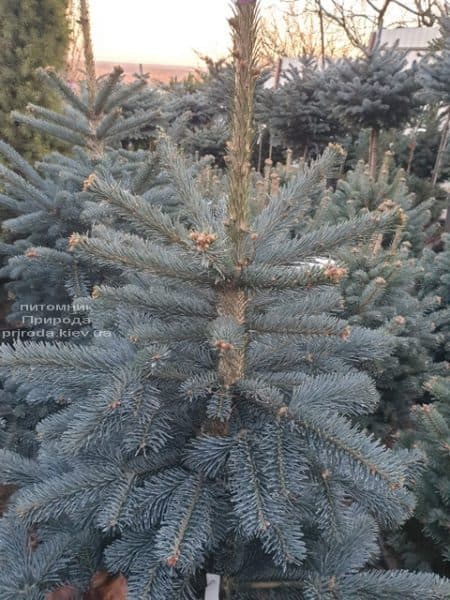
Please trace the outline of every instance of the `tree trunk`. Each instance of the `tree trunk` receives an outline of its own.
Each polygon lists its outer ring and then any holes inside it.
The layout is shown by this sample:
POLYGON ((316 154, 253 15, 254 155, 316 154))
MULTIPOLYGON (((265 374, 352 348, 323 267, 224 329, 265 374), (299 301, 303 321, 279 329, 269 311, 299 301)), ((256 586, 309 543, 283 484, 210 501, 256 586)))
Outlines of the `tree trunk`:
POLYGON ((450 233, 450 196, 448 196, 447 201, 446 218, 444 227, 444 231, 447 233, 450 233))
POLYGON ((378 150, 379 130, 375 128, 372 128, 370 136, 369 149, 369 175, 374 179, 376 178, 377 170, 377 154, 378 150))
POLYGON ((217 597, 217 600, 232 600, 232 596, 231 585, 230 579, 226 577, 221 577, 220 580, 220 589, 219 593, 217 597))
POLYGON ((439 146, 434 167, 431 182, 433 186, 435 186, 439 177, 442 166, 443 157, 449 141, 450 125, 450 109, 443 127, 443 129, 441 133, 441 137, 439 146))
MULTIPOLYGON (((274 81, 273 90, 277 90, 279 86, 281 78, 282 70, 283 59, 281 58, 280 57, 277 61, 274 77, 274 81)), ((272 131, 270 131, 269 152, 269 158, 272 159, 273 147, 273 136, 272 131)))
POLYGON ((325 55, 326 53, 325 38, 324 19, 322 3, 321 0, 317 0, 318 13, 319 19, 320 29, 321 51, 321 66, 322 70, 325 70, 325 55))
POLYGON ((412 139, 409 146, 409 153, 406 172, 409 175, 411 172, 412 164, 414 159, 415 151, 417 146, 416 131, 415 131, 412 139))

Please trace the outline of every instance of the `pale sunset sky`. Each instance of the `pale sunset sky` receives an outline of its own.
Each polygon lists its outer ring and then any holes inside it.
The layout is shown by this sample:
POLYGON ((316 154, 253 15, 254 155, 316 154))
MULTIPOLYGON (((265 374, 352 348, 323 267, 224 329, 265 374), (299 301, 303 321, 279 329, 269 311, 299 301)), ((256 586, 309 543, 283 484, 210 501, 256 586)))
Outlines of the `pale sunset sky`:
MULTIPOLYGON (((96 57, 100 60, 198 66, 199 62, 194 50, 215 58, 225 55, 229 47, 228 27, 227 20, 231 13, 231 0, 90 0, 92 28, 96 57)), ((281 0, 262 0, 262 8, 276 6, 281 0)))

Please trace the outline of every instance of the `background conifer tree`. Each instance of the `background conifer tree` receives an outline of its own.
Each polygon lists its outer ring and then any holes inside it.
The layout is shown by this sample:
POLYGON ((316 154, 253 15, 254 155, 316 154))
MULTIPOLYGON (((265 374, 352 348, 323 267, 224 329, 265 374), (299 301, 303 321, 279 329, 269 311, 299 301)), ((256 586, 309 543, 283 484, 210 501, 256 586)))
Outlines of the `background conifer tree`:
MULTIPOLYGON (((450 136, 450 85, 449 81, 450 71, 450 17, 442 17, 440 24, 441 30, 441 37, 439 41, 439 52, 431 54, 428 61, 424 61, 421 65, 420 76, 421 81, 426 93, 428 100, 440 107, 443 126, 441 131, 440 142, 437 152, 432 177, 432 184, 435 185, 439 179, 448 147, 450 136)), ((450 231, 450 210, 447 210, 446 231, 450 231)))
POLYGON ((416 94, 419 88, 415 75, 415 69, 406 69, 405 51, 399 51, 398 46, 387 47, 376 45, 363 56, 353 59, 342 59, 336 62, 333 69, 329 69, 329 78, 326 99, 336 118, 352 129, 358 131, 362 128, 370 129, 369 162, 370 174, 375 178, 377 170, 378 141, 380 130, 403 127, 411 117, 418 101, 416 94))
POLYGON ((24 128, 16 121, 9 116, 13 110, 24 110, 28 103, 34 103, 49 108, 55 108, 58 103, 56 95, 37 78, 36 71, 39 67, 53 66, 56 70, 63 70, 69 39, 69 28, 67 12, 68 0, 4 0, 0 7, 0 53, 1 57, 0 78, 0 130, 3 139, 13 145, 18 152, 25 158, 33 160, 42 157, 49 147, 51 142, 50 138, 28 128, 24 128))
POLYGON ((349 272, 341 287, 344 300, 344 314, 350 324, 364 326, 393 336, 394 352, 380 361, 373 372, 382 399, 377 412, 368 419, 371 429, 392 445, 400 429, 408 424, 411 405, 423 399, 423 384, 428 379, 434 352, 438 345, 433 318, 429 314, 432 298, 426 303, 418 296, 417 289, 422 279, 423 269, 420 258, 426 241, 434 198, 416 205, 414 193, 409 192, 402 169, 392 172, 392 156, 388 151, 376 179, 370 176, 364 164, 360 163, 342 179, 338 181, 334 194, 325 193, 313 217, 313 222, 338 224, 340 220, 368 214, 376 215, 396 208, 403 211, 404 221, 396 231, 374 236, 368 243, 344 249, 341 257, 347 265, 349 272))
POLYGON ((328 72, 320 71, 318 62, 314 57, 304 56, 299 59, 300 66, 290 66, 283 76, 280 86, 269 95, 271 104, 267 119, 271 131, 276 141, 293 150, 294 154, 305 157, 314 156, 321 152, 329 142, 336 141, 339 134, 343 135, 343 128, 336 119, 332 117, 329 105, 324 102, 323 90, 328 72))
POLYGON ((435 571, 449 576, 450 570, 449 522, 450 510, 449 494, 450 432, 450 378, 449 374, 450 352, 450 242, 448 233, 442 236, 442 248, 437 252, 426 248, 422 259, 423 269, 423 277, 420 293, 435 328, 434 334, 437 342, 434 348, 434 364, 430 372, 435 374, 424 385, 425 398, 423 403, 415 408, 413 415, 416 426, 404 431, 402 435, 402 443, 408 447, 418 447, 425 452, 427 459, 426 467, 418 489, 418 504, 413 519, 408 522, 403 530, 391 540, 394 547, 400 554, 408 567, 435 571))
POLYGON ((409 568, 435 571, 448 576, 450 572, 450 543, 449 532, 450 506, 448 490, 450 485, 450 376, 432 377, 426 384, 425 389, 430 395, 432 401, 415 407, 413 413, 416 426, 413 430, 406 432, 402 441, 405 446, 419 447, 425 454, 427 458, 426 468, 417 487, 418 501, 414 516, 399 533, 392 537, 391 542, 409 568))
MULTIPOLYGON (((2 189, 0 204, 10 216, 2 224, 5 239, 0 248, 5 264, 0 272, 9 295, 10 309, 6 317, 7 323, 2 332, 2 342, 11 343, 15 338, 32 339, 39 335, 43 339, 82 340, 93 333, 85 315, 70 308, 73 297, 89 294, 94 283, 100 283, 104 275, 101 269, 96 271, 76 260, 71 250, 70 236, 74 231, 87 232, 96 218, 108 219, 103 210, 100 217, 95 211, 83 212, 92 199, 85 188, 86 178, 96 169, 106 165, 116 178, 144 194, 152 188, 155 181, 154 155, 149 152, 131 152, 120 149, 123 137, 135 135, 144 124, 147 128, 158 118, 154 107, 126 116, 122 116, 122 102, 135 100, 146 86, 145 79, 126 86, 122 85, 122 70, 118 67, 110 74, 100 80, 96 80, 89 38, 89 23, 84 19, 83 30, 87 39, 87 54, 91 62, 89 87, 85 81, 79 94, 51 68, 40 72, 49 87, 59 93, 62 110, 58 112, 38 105, 29 105, 28 114, 15 113, 15 117, 24 127, 40 131, 49 138, 53 137, 71 150, 65 154, 52 153, 33 166, 5 142, 0 142, 0 151, 4 164, 0 165, 2 189)), ((56 397, 44 404, 27 404, 25 399, 31 387, 4 380, 0 401, 4 444, 29 456, 36 450, 36 438, 33 430, 36 423, 59 406, 56 397)), ((156 194, 158 203, 163 197, 160 186, 156 194)))

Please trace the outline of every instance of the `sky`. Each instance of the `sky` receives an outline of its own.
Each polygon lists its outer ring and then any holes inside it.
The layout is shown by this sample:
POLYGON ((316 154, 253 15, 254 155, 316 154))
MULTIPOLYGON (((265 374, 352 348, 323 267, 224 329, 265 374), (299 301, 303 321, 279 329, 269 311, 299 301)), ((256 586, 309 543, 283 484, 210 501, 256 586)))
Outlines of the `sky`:
MULTIPOLYGON (((231 0, 90 0, 93 42, 97 60, 197 66, 200 62, 194 50, 217 59, 225 54, 230 46, 227 19, 231 13, 231 0)), ((281 0, 263 0, 262 7, 268 7, 281 0)))

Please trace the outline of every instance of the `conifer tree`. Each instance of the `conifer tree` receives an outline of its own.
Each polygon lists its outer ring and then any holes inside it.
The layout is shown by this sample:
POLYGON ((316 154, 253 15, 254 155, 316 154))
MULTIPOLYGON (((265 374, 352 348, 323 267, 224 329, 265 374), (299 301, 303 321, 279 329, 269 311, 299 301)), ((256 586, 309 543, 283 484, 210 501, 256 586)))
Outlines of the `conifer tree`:
MULTIPOLYGON (((52 69, 42 70, 41 75, 60 95, 65 111, 61 113, 31 104, 27 115, 16 113, 14 117, 26 127, 34 128, 71 147, 71 154, 52 153, 34 167, 6 143, 0 141, 0 154, 5 164, 0 165, 1 194, 0 205, 8 211, 10 217, 2 223, 5 237, 0 249, 5 264, 0 272, 5 279, 11 305, 7 320, 10 328, 2 331, 2 342, 11 343, 17 336, 26 339, 41 339, 82 340, 93 333, 85 315, 70 308, 73 297, 89 294, 93 284, 101 282, 104 275, 103 271, 87 268, 71 253, 70 236, 74 231, 87 232, 98 214, 85 212, 92 198, 85 188, 85 180, 94 170, 107 166, 117 179, 143 194, 156 185, 154 156, 147 152, 132 153, 119 149, 123 136, 132 135, 144 125, 148 128, 157 114, 153 109, 123 117, 121 108, 122 102, 131 101, 145 88, 145 80, 140 80, 128 86, 122 85, 122 70, 117 67, 108 77, 96 80, 89 38, 89 24, 85 23, 83 30, 88 41, 86 51, 92 66, 88 69, 92 82, 83 86, 79 94, 52 69)), ((0 403, 4 444, 27 455, 34 454, 36 443, 33 427, 41 418, 58 407, 58 403, 49 401, 46 406, 26 404, 25 398, 30 387, 4 380, 0 403)), ((159 185, 155 201, 160 202, 163 196, 159 185)), ((100 218, 106 218, 104 210, 100 218)))
POLYGON ((436 156, 432 180, 434 185, 438 181, 443 164, 443 160, 448 147, 450 130, 450 85, 449 81, 450 73, 450 17, 443 17, 440 22, 441 36, 439 40, 439 51, 432 51, 426 60, 422 61, 420 71, 420 79, 425 91, 427 99, 441 108, 441 114, 443 125, 441 134, 440 143, 436 156))
POLYGON ((222 599, 300 598, 444 600, 450 592, 450 583, 433 575, 365 569, 376 560, 378 528, 395 526, 410 514, 414 501, 407 488, 414 476, 416 457, 408 452, 392 453, 351 423, 354 416, 373 409, 378 398, 372 382, 356 366, 388 351, 389 339, 360 327, 349 328, 335 313, 341 302, 334 285, 346 275, 344 265, 316 261, 319 253, 396 225, 401 217, 397 211, 345 221, 292 238, 291 230, 308 209, 308 192, 318 186, 336 158, 332 148, 298 175, 257 216, 250 216, 248 201, 252 131, 252 108, 256 73, 257 5, 251 0, 238 0, 233 19, 236 91, 228 155, 228 191, 226 201, 202 197, 176 151, 164 140, 160 146, 164 164, 179 199, 179 215, 171 216, 116 183, 108 172, 90 178, 90 191, 131 224, 128 232, 98 225, 89 236, 75 236, 75 254, 84 260, 123 271, 124 284, 96 287, 91 300, 93 320, 103 328, 114 327, 114 335, 87 346, 22 344, 1 350, 1 365, 19 377, 30 376, 35 386, 67 397, 70 406, 39 424, 41 447, 37 459, 28 461, 8 452, 2 452, 1 479, 20 486, 0 527, 0 592, 4 600, 43 600, 46 592, 63 583, 82 586, 100 563, 127 576, 130 600, 201 599, 205 592, 207 573, 220 575, 222 599))
POLYGON ((271 106, 268 117, 270 129, 274 136, 287 147, 292 149, 294 153, 306 157, 310 154, 317 155, 331 141, 335 141, 338 134, 343 132, 337 120, 332 117, 328 104, 323 101, 323 90, 328 71, 320 72, 317 60, 313 57, 305 56, 299 59, 300 67, 292 66, 283 75, 283 79, 279 88, 273 92, 271 99, 271 106))
POLYGON ((390 540, 392 544, 402 557, 408 568, 437 571, 448 576, 450 572, 450 538, 449 533, 450 511, 450 500, 448 492, 450 481, 450 376, 438 376, 430 379, 426 385, 426 390, 430 393, 432 402, 416 406, 413 412, 416 425, 414 430, 406 432, 403 441, 404 445, 418 447, 424 452, 427 458, 426 467, 417 487, 418 503, 413 517, 399 533, 390 540))
MULTIPOLYGON (((79 94, 52 68, 41 70, 41 78, 57 92, 65 103, 65 110, 61 113, 33 104, 28 105, 26 114, 14 111, 14 118, 24 126, 55 138, 70 147, 71 155, 55 153, 48 156, 34 168, 10 146, 3 142, 0 145, 0 154, 8 166, 0 166, 0 175, 3 185, 0 205, 9 211, 11 218, 3 222, 3 228, 8 232, 11 243, 2 245, 2 254, 10 259, 1 272, 4 277, 11 279, 9 286, 14 302, 10 320, 23 321, 21 306, 70 303, 70 297, 87 295, 93 280, 74 259, 70 249, 70 236, 73 231, 88 231, 90 224, 83 216, 83 207, 89 199, 85 184, 87 177, 105 162, 118 178, 132 179, 134 173, 138 180, 130 185, 141 185, 141 193, 151 179, 153 172, 150 155, 140 154, 138 160, 128 161, 130 154, 120 150, 121 140, 138 132, 143 127, 154 121, 158 114, 154 107, 122 117, 122 103, 136 99, 146 85, 145 79, 138 79, 132 85, 122 86, 123 70, 119 67, 100 81, 96 80, 86 1, 81 3, 81 19, 84 33, 87 78, 79 94), (48 294, 48 286, 52 291, 52 299, 48 294)), ((37 312, 34 316, 39 319, 44 316, 37 312)))
POLYGON ((62 0, 4 0, 0 7, 0 52, 2 65, 0 71, 0 130, 3 139, 11 144, 24 158, 31 159, 41 158, 49 148, 49 138, 35 131, 21 126, 18 122, 10 117, 11 110, 24 110, 27 104, 32 103, 41 105, 48 109, 56 109, 57 97, 36 77, 36 70, 50 65, 57 70, 63 70, 69 38, 69 28, 67 15, 68 1, 62 0))
POLYGON ((428 312, 434 301, 430 299, 425 303, 418 297, 416 288, 422 280, 423 272, 420 256, 424 247, 431 210, 434 198, 415 206, 414 194, 410 193, 406 184, 404 171, 400 170, 391 175, 392 156, 387 152, 376 180, 372 178, 362 162, 343 179, 338 182, 336 191, 331 195, 325 194, 314 216, 314 222, 336 224, 341 220, 369 214, 379 214, 396 208, 403 211, 404 221, 395 231, 375 236, 365 244, 361 244, 343 250, 341 257, 347 265, 349 272, 341 287, 344 300, 344 315, 351 325, 358 325, 385 332, 392 336, 394 341, 394 353, 380 360, 373 371, 381 397, 377 412, 368 419, 371 430, 392 443, 400 429, 408 425, 411 405, 423 399, 423 384, 428 378, 434 352, 438 344, 434 321, 428 312))
POLYGON ((422 257, 423 277, 421 284, 421 295, 425 303, 429 297, 435 299, 434 310, 432 316, 436 326, 437 333, 440 334, 438 350, 435 356, 435 361, 438 362, 450 360, 450 234, 444 233, 441 239, 441 247, 436 251, 426 247, 422 257))
POLYGON ((417 92, 419 88, 415 75, 415 68, 406 69, 405 52, 398 49, 398 45, 390 47, 376 45, 363 56, 353 59, 342 59, 336 62, 333 69, 329 70, 329 82, 326 94, 326 98, 336 118, 341 120, 344 124, 357 131, 361 128, 370 129, 369 162, 370 174, 375 178, 377 170, 378 141, 380 129, 399 128, 405 125, 411 117, 417 104, 417 92))
MULTIPOLYGON (((229 128, 228 117, 232 103, 233 93, 233 74, 232 65, 224 59, 215 61, 207 57, 202 57, 207 68, 205 72, 199 74, 199 79, 193 83, 191 79, 181 82, 172 83, 167 91, 167 97, 165 111, 165 117, 167 121, 167 131, 171 138, 190 154, 194 156, 197 152, 200 156, 213 155, 219 165, 223 167, 226 150, 226 142, 229 136, 229 128)), ((269 107, 271 101, 272 91, 265 89, 264 85, 270 74, 268 70, 262 70, 257 80, 255 94, 255 113, 258 123, 262 124, 270 118, 269 107)))
POLYGON ((450 443, 450 378, 449 374, 450 354, 450 236, 446 233, 442 239, 443 246, 438 253, 426 248, 422 261, 423 267, 423 278, 420 291, 424 304, 428 307, 429 315, 435 326, 436 346, 434 350, 434 363, 430 373, 436 373, 423 385, 426 395, 422 404, 415 407, 413 417, 416 426, 403 433, 402 442, 407 447, 419 447, 425 454, 427 459, 424 472, 418 486, 418 503, 414 516, 399 533, 392 538, 393 546, 400 554, 408 567, 437 571, 448 576, 450 572, 450 546, 449 542, 450 502, 449 491, 450 443))

